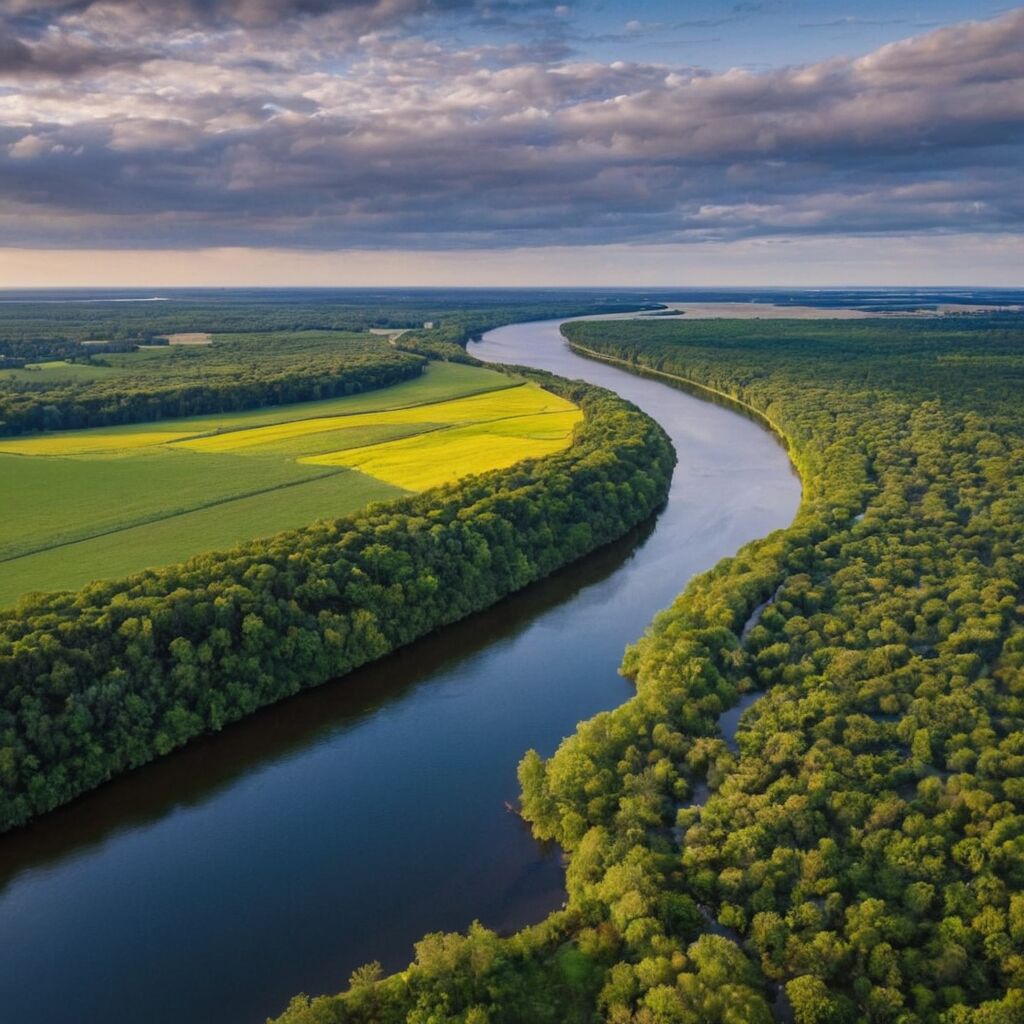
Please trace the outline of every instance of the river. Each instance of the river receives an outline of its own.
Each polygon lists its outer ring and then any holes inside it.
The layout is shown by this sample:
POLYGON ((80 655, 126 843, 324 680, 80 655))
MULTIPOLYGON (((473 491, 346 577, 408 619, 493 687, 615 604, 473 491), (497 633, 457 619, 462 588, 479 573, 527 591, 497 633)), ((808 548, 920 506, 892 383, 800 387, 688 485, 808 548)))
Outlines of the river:
POLYGON ((482 360, 526 364, 607 386, 642 407, 666 427, 680 455, 668 504, 654 523, 489 610, 331 684, 284 702, 104 787, 0 840, 0 1003, 5 1019, 63 1024, 250 1024, 281 1011, 292 993, 338 991, 354 967, 373 958, 396 970, 411 960, 413 942, 428 931, 462 929, 475 918, 504 931, 537 920, 564 900, 559 851, 539 845, 505 805, 517 797, 516 764, 529 746, 549 755, 579 720, 625 701, 632 687, 616 673, 623 650, 692 577, 750 540, 791 522, 800 499, 800 484, 777 440, 750 419, 667 386, 570 353, 554 320, 501 327, 470 348, 482 360))

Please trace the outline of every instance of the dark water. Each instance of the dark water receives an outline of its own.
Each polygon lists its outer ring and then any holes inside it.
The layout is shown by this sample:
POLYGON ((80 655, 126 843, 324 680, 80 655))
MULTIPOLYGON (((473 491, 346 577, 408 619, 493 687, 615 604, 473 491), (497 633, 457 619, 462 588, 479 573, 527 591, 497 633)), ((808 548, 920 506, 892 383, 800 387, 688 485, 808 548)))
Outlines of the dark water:
POLYGON ((244 1024, 279 1012, 293 993, 337 991, 355 966, 374 958, 395 969, 410 961, 413 942, 427 931, 462 928, 475 918, 501 930, 539 919, 564 898, 558 852, 540 847, 504 805, 517 794, 515 766, 528 746, 549 754, 580 719, 624 701, 631 689, 616 673, 623 649, 694 574, 753 539, 792 520, 800 488, 782 450, 766 432, 744 417, 669 388, 574 356, 564 346, 553 322, 498 329, 472 350, 484 359, 531 364, 610 386, 661 420, 681 454, 669 504, 655 524, 490 610, 354 675, 266 710, 222 734, 121 779, 0 841, 0 1014, 3 1020, 71 1024, 244 1024))

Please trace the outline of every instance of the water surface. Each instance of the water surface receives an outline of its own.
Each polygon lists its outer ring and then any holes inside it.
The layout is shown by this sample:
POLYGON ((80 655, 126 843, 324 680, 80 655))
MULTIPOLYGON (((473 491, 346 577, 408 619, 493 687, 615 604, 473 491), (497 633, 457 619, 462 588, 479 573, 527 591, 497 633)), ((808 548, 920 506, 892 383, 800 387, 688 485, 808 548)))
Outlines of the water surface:
POLYGON ((669 503, 654 523, 503 603, 348 677, 275 706, 223 732, 116 781, 0 840, 0 1002, 6 1019, 65 1024, 248 1024, 280 1011, 293 993, 337 991, 355 966, 374 958, 393 970, 410 961, 413 942, 428 931, 463 928, 475 918, 504 931, 541 918, 564 899, 558 851, 538 845, 504 803, 516 798, 515 765, 528 746, 548 755, 579 720, 623 702, 632 690, 616 672, 623 650, 692 577, 749 540, 790 523, 799 501, 799 484, 782 449, 766 431, 742 416, 654 381, 572 355, 551 321, 497 329, 471 348, 483 360, 528 364, 605 385, 640 405, 664 425, 680 453, 669 503))

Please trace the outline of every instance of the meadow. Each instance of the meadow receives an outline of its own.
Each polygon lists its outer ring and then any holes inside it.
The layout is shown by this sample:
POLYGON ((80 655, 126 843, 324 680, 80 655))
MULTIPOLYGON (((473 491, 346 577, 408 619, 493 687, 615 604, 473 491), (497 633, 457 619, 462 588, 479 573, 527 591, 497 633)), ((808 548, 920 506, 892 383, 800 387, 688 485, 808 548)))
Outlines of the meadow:
POLYGON ((0 369, 0 380, 31 385, 45 385, 59 383, 78 383, 99 380, 117 373, 117 369, 112 365, 95 363, 77 363, 64 360, 48 360, 29 364, 23 367, 8 369, 0 369))
POLYGON ((178 562, 201 552, 226 549, 250 539, 353 512, 371 502, 385 500, 566 448, 582 415, 573 404, 532 384, 480 367, 431 363, 421 377, 361 395, 270 408, 137 424, 0 439, 0 469, 7 484, 4 536, 0 538, 0 604, 10 604, 25 592, 77 588, 93 580, 117 578, 146 568, 178 562))

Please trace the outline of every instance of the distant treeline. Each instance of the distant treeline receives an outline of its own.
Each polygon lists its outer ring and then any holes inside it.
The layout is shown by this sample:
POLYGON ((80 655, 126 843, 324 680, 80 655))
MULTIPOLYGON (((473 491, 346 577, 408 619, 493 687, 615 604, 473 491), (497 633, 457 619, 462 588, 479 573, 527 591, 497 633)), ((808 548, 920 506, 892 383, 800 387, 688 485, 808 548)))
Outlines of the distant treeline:
POLYGON ((0 338, 0 368, 22 366, 28 363, 62 360, 90 362, 98 355, 129 352, 137 349, 137 343, 128 341, 117 341, 83 344, 76 340, 56 339, 12 339, 0 338))
POLYGON ((653 304, 643 299, 603 292, 537 292, 424 290, 401 293, 286 292, 192 293, 189 297, 171 293, 165 302, 106 302, 96 300, 0 303, 0 354, 9 354, 5 346, 20 342, 35 347, 37 358, 66 358, 58 346, 93 340, 109 342, 147 343, 161 335, 196 332, 219 333, 253 333, 291 331, 364 331, 370 328, 418 329, 428 321, 440 326, 455 320, 479 319, 488 326, 520 320, 539 319, 632 309, 653 304))
POLYGON ((476 477, 353 516, 300 529, 117 582, 96 583, 77 593, 29 596, 0 617, 0 828, 9 828, 188 741, 302 689, 322 683, 493 602, 621 535, 652 514, 666 496, 675 457, 670 442, 655 421, 604 390, 531 373, 548 388, 580 404, 586 416, 571 447, 561 454, 476 477))
POLYGON ((387 305, 372 293, 361 302, 299 298, 292 302, 264 302, 252 297, 147 303, 97 304, 86 302, 0 305, 0 369, 53 360, 101 364, 117 371, 89 381, 0 379, 0 435, 110 425, 237 410, 339 396, 388 385, 417 374, 422 363, 401 353, 419 353, 433 358, 472 363, 464 348, 466 341, 489 329, 513 322, 633 308, 645 303, 566 293, 548 297, 531 293, 515 298, 504 292, 483 292, 459 306, 449 305, 441 292, 432 306, 400 295, 387 305), (161 334, 209 331, 217 337, 215 346, 167 346, 167 352, 125 355, 161 334), (365 333, 369 327, 409 329, 395 344, 365 333), (108 339, 104 345, 80 344, 88 338, 108 339))
POLYGON ((111 367, 111 375, 84 382, 0 380, 0 434, 8 435, 47 430, 78 429, 239 410, 343 396, 391 385, 421 375, 425 360, 393 349, 385 340, 371 335, 315 332, 227 337, 210 346, 175 346, 159 352, 106 358, 103 364, 111 367))

